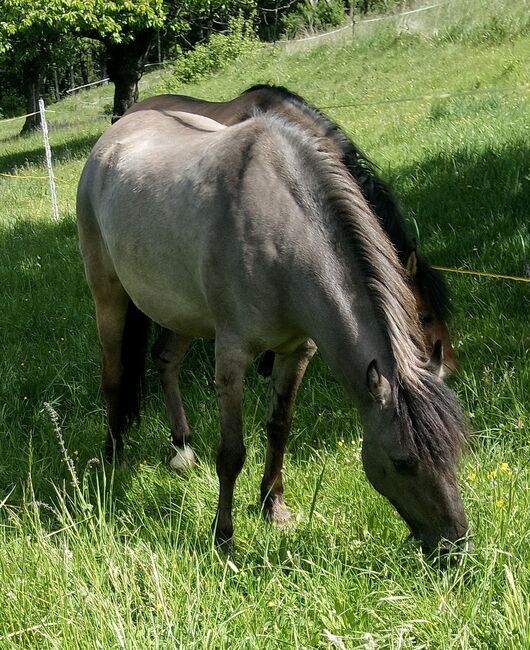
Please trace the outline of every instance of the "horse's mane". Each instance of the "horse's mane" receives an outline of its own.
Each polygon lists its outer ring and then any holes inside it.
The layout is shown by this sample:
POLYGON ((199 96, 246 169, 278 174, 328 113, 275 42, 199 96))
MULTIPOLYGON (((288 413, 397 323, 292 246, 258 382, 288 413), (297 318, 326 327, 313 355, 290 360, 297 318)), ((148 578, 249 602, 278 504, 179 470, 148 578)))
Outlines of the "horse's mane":
MULTIPOLYGON (((389 186, 380 176, 375 165, 351 140, 341 128, 317 108, 295 93, 282 86, 259 84, 246 89, 243 94, 261 91, 269 93, 273 96, 295 105, 316 123, 327 137, 333 140, 342 151, 342 161, 349 173, 354 178, 366 200, 395 248, 402 266, 406 266, 409 255, 417 247, 408 234, 404 217, 399 205, 389 186)), ((418 275, 417 280, 438 318, 446 322, 450 314, 450 299, 447 286, 441 274, 434 270, 421 255, 417 254, 418 275)))
POLYGON ((423 351, 422 338, 413 296, 407 285, 405 273, 393 247, 356 184, 323 137, 319 138, 301 125, 282 116, 270 115, 266 118, 274 123, 275 131, 281 131, 294 147, 301 147, 315 164, 315 177, 323 203, 323 212, 330 221, 335 220, 348 246, 353 248, 355 259, 359 262, 369 294, 375 302, 376 312, 388 339, 395 363, 395 374, 391 379, 395 411, 400 423, 403 443, 419 457, 439 468, 452 467, 462 443, 462 433, 465 428, 465 418, 452 392, 427 369, 423 351))

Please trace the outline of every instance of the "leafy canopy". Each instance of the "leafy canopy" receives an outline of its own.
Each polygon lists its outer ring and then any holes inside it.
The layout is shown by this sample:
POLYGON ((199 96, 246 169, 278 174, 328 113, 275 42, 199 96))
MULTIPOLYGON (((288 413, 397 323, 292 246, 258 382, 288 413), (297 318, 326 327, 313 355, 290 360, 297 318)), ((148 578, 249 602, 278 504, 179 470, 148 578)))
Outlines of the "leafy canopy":
POLYGON ((87 36, 118 43, 133 37, 134 33, 147 28, 159 28, 164 25, 165 11, 163 0, 83 0, 3 0, 2 13, 0 17, 0 54, 15 53, 23 58, 29 58, 38 52, 50 50, 56 42, 66 35, 87 36))

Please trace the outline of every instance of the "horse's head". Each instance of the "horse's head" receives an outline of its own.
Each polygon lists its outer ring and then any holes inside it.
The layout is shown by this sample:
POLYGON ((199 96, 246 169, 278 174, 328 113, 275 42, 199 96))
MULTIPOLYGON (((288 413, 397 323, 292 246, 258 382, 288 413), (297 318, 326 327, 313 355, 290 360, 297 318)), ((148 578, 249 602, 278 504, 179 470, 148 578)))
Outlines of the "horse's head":
POLYGON ((397 381, 393 385, 382 375, 375 360, 368 366, 366 387, 370 398, 364 414, 365 428, 362 449, 362 460, 367 477, 377 491, 386 497, 406 522, 413 535, 421 544, 424 551, 430 553, 439 548, 443 554, 455 543, 464 541, 469 530, 456 477, 458 454, 464 426, 464 418, 452 394, 438 378, 425 372, 418 387, 407 387, 397 381))
POLYGON ((425 346, 426 350, 432 355, 436 372, 440 378, 444 379, 451 375, 456 369, 456 355, 451 343, 445 317, 447 313, 445 291, 439 279, 431 268, 426 266, 418 257, 415 248, 409 252, 406 263, 406 269, 410 288, 415 298, 425 346))

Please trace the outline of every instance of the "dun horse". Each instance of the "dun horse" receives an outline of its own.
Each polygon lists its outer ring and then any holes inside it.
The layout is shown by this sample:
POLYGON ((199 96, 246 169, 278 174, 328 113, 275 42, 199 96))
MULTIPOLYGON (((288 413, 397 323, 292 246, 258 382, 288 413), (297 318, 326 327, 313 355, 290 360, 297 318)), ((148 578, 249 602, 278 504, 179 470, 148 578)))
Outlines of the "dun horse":
MULTIPOLYGON (((374 166, 342 130, 323 113, 309 104, 301 97, 282 87, 259 85, 250 88, 241 95, 227 102, 214 102, 178 95, 164 95, 151 97, 133 106, 128 112, 149 109, 166 109, 189 112, 206 116, 226 125, 236 124, 247 119, 258 111, 283 115, 307 128, 316 135, 328 138, 328 144, 341 158, 343 163, 358 185, 362 193, 397 251, 400 261, 407 272, 408 281, 414 295, 422 329, 425 346, 440 363, 436 363, 440 376, 446 379, 456 368, 456 360, 446 324, 449 316, 449 299, 446 285, 442 278, 417 251, 415 242, 409 237, 401 210, 389 187, 379 176, 374 166)), ((259 366, 269 375, 273 357, 269 354, 262 359, 259 366)))
POLYGON ((276 352, 272 378, 273 395, 267 421, 268 447, 260 493, 265 513, 272 521, 283 522, 291 516, 284 502, 282 464, 297 390, 316 343, 324 359, 357 405, 364 427, 362 458, 367 478, 394 506, 426 550, 465 538, 468 528, 455 473, 465 420, 452 392, 426 366, 414 301, 394 250, 355 183, 325 139, 282 116, 262 115, 227 128, 205 117, 166 110, 142 110, 123 117, 102 136, 91 153, 80 180, 77 201, 79 233, 86 274, 95 303, 102 354, 102 381, 108 416, 107 454, 121 451, 125 426, 137 415, 146 341, 145 321, 151 319, 173 334, 166 346, 160 341, 156 354, 178 451, 172 464, 184 467, 193 463, 190 432, 182 406, 175 370, 193 337, 215 337, 215 381, 220 411, 221 437, 215 461, 221 489, 214 523, 216 542, 223 544, 233 537, 232 506, 234 487, 245 458, 242 418, 242 394, 245 369, 264 349, 276 352))

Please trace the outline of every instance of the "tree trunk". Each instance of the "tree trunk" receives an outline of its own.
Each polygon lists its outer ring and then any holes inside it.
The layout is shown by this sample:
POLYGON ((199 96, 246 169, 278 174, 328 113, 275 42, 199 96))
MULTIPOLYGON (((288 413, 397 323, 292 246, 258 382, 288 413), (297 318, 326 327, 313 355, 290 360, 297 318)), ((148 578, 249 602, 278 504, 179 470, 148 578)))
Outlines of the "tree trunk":
POLYGON ((83 85, 89 85, 89 75, 88 70, 87 61, 84 54, 80 52, 79 59, 79 66, 83 85))
POLYGON ((39 110, 38 101, 41 94, 43 75, 43 69, 42 65, 36 62, 29 62, 24 68, 22 78, 26 103, 26 112, 28 115, 21 130, 21 134, 25 134, 37 129, 41 126, 41 120, 39 110))
POLYGON ((138 99, 138 83, 142 75, 144 59, 149 49, 155 31, 148 29, 137 33, 133 41, 126 43, 106 43, 107 63, 107 73, 115 87, 112 123, 118 120, 138 99))

